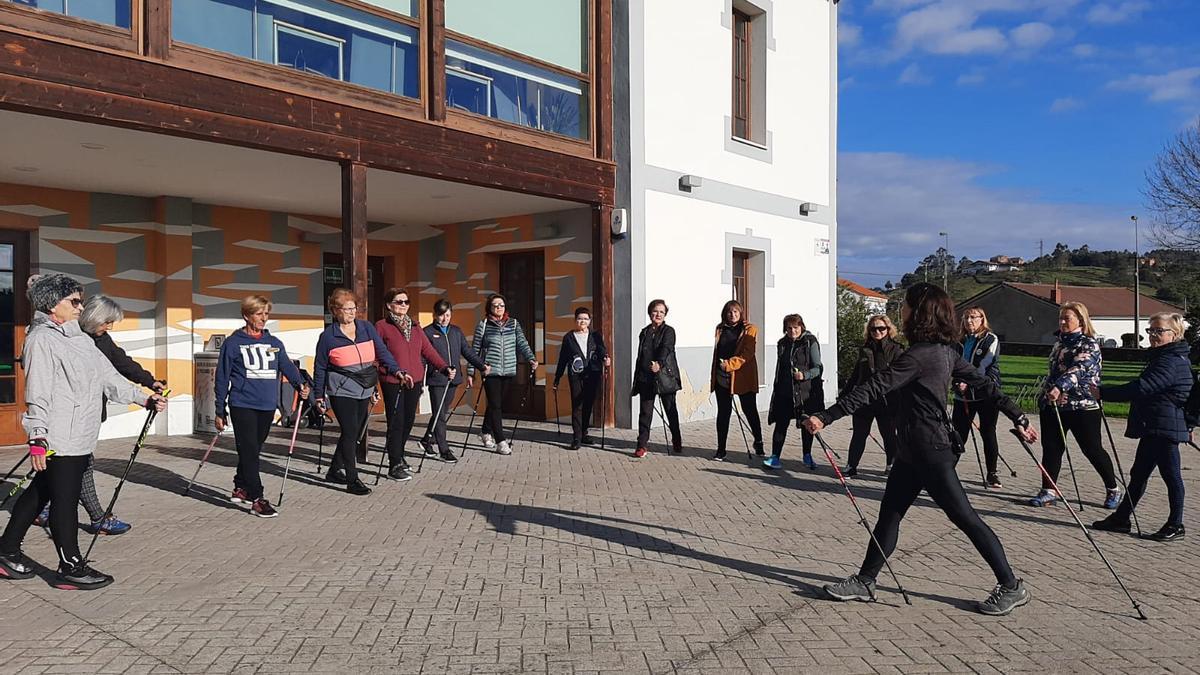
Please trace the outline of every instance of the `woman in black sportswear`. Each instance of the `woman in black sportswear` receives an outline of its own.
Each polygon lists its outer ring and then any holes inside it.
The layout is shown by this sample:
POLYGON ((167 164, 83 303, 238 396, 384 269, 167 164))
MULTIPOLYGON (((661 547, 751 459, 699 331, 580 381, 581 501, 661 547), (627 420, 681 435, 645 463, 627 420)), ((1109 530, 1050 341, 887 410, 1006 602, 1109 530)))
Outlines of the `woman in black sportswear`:
MULTIPOLYGON (((870 316, 865 325, 864 341, 853 370, 843 393, 869 380, 873 375, 884 370, 903 353, 904 347, 896 340, 897 328, 886 314, 870 316)), ((853 414, 851 439, 848 450, 848 463, 842 474, 848 477, 857 476, 857 468, 864 454, 873 421, 878 427, 886 462, 885 472, 890 471, 896 452, 896 427, 892 412, 889 408, 889 399, 881 398, 853 414)))
MULTIPOLYGON (((1002 488, 997 469, 999 451, 996 430, 999 412, 994 400, 981 397, 964 382, 956 381, 953 387, 954 396, 953 423, 962 443, 966 444, 975 416, 979 418, 978 434, 983 443, 986 466, 986 485, 990 488, 1002 488)), ((963 337, 960 343, 962 356, 982 375, 1000 386, 999 349, 999 339, 990 329, 986 314, 982 308, 973 306, 963 311, 962 316, 963 337)))
POLYGON ((902 519, 923 489, 970 540, 988 563, 998 583, 988 597, 977 605, 978 611, 990 615, 1003 615, 1030 601, 1028 592, 1009 566, 1002 544, 971 506, 954 468, 963 449, 945 413, 946 393, 953 378, 963 381, 989 399, 995 399, 1000 410, 1014 422, 1026 440, 1032 442, 1038 436, 1018 407, 992 381, 978 373, 957 351, 958 327, 952 300, 941 288, 921 282, 907 290, 903 312, 903 331, 911 346, 886 369, 843 395, 833 407, 809 417, 803 424, 810 433, 816 433, 832 421, 850 415, 893 391, 899 430, 898 453, 884 491, 874 535, 883 552, 871 542, 859 572, 841 582, 824 587, 828 595, 837 600, 874 600, 875 578, 895 548, 902 519))
POLYGON ((593 441, 587 432, 591 425, 593 405, 602 385, 604 371, 611 363, 602 336, 591 330, 591 312, 585 307, 579 307, 573 312, 577 328, 563 336, 553 383, 553 390, 556 397, 559 383, 565 372, 570 387, 571 399, 572 442, 569 447, 573 450, 579 449, 581 444, 591 445, 593 441))

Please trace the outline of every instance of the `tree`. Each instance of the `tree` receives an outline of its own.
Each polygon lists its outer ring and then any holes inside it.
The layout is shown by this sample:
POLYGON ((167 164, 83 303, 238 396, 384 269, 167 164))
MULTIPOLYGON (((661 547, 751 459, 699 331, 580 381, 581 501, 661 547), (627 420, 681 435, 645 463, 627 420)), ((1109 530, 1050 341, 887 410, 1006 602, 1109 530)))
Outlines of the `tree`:
POLYGON ((1148 207, 1156 217, 1151 236, 1161 245, 1168 248, 1200 248, 1200 119, 1198 125, 1185 130, 1168 143, 1146 174, 1147 183, 1144 191, 1148 207))
POLYGON ((858 355, 858 351, 863 342, 863 333, 869 313, 862 298, 843 287, 838 287, 837 304, 837 356, 839 387, 847 381, 853 370, 858 355))

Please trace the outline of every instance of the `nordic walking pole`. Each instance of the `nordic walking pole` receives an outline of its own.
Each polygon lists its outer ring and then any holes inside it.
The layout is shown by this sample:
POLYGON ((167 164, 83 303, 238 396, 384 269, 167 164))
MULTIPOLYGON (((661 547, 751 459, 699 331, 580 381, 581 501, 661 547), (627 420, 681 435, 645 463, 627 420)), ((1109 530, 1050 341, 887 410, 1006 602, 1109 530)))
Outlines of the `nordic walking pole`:
MULTIPOLYGON (((448 379, 436 409, 432 411, 429 423, 422 439, 422 444, 427 447, 428 446, 429 438, 435 427, 439 422, 439 418, 443 416, 446 396, 451 385, 448 379)), ((421 473, 426 456, 423 448, 422 456, 416 468, 416 473, 421 473)))
POLYGON ((556 441, 561 443, 561 428, 558 395, 558 387, 556 383, 552 388, 552 390, 554 401, 555 420, 556 428, 556 441))
POLYGON ((1117 466, 1117 474, 1125 491, 1125 495, 1129 499, 1131 506, 1131 512, 1133 519, 1139 538, 1143 535, 1142 534, 1136 513, 1136 507, 1132 499, 1129 495, 1129 490, 1126 482, 1113 435, 1104 410, 1103 401, 1100 401, 1101 412, 1103 422, 1113 453, 1117 466))
MULTIPOLYGON (((1088 529, 1083 523, 1079 517, 1072 509, 1068 508, 1068 511, 1079 526, 1087 539, 1092 545, 1136 610, 1141 620, 1147 620, 1146 616, 1139 604, 1130 593, 1111 564, 1106 557, 1088 529)), ((1050 483, 1054 490, 1065 503, 1066 499, 1057 485, 1041 463, 1036 458, 1031 447, 1017 429, 1010 430, 1018 439, 1023 448, 1038 467, 1044 478, 1050 483)))
POLYGON ((963 398, 961 401, 964 409, 964 413, 968 422, 969 434, 973 444, 981 476, 981 482, 985 489, 988 487, 978 443, 971 420, 971 415, 967 401, 963 398))
MULTIPOLYGON (((385 423, 384 443, 381 449, 381 455, 377 468, 376 477, 373 485, 377 486, 381 478, 385 458, 388 457, 388 439, 390 435, 390 424, 385 423)), ((364 422, 360 443, 364 444, 364 459, 369 449, 369 444, 366 439, 371 413, 372 405, 367 408, 367 416, 364 422)), ((397 413, 400 403, 403 398, 403 391, 398 389, 396 401, 393 407, 392 423, 398 421, 397 413)), ((404 457, 404 449, 401 447, 401 456, 402 462, 404 457)))
MULTIPOLYGON (((37 469, 31 469, 9 492, 0 502, 0 509, 18 492, 31 480, 37 475, 37 469)), ((51 450, 46 453, 47 460, 56 453, 51 450)), ((11 478, 12 471, 9 475, 11 478)), ((9 478, 7 476, 5 480, 9 478)), ((27 457, 29 456, 27 452, 27 457)))
POLYGON ((478 412, 478 407, 481 401, 484 391, 483 378, 481 375, 479 389, 477 393, 476 400, 473 406, 473 410, 468 427, 464 436, 462 447, 459 454, 465 459, 465 456, 470 435, 472 433, 474 421, 478 412))
MULTIPOLYGON (((144 443, 158 412, 157 405, 150 408, 142 430, 135 444, 126 467, 100 522, 108 520, 111 516, 117 500, 130 471, 144 443)), ((84 556, 85 561, 90 560, 90 554, 101 532, 101 528, 97 528, 84 556)), ((171 390, 165 388, 158 396, 166 399, 171 390)))
POLYGON ((24 455, 3 478, 0 483, 4 483, 11 479, 12 477, 30 456, 28 451, 24 455))
MULTIPOLYGON (((520 407, 523 409, 531 397, 536 377, 536 370, 531 369, 527 387, 524 393, 520 407)), ((512 429, 509 434, 509 446, 511 450, 515 442, 516 433, 521 419, 517 416, 514 420, 512 429)))
POLYGON ((664 413, 660 408, 657 400, 652 404, 655 412, 658 414, 663 427, 664 439, 664 443, 669 446, 671 445, 669 436, 668 435, 668 423, 664 413))
POLYGON ((753 456, 751 452, 750 444, 747 437, 743 417, 739 408, 736 396, 731 394, 731 402, 733 409, 737 415, 738 422, 747 452, 748 462, 749 466, 753 464, 753 456))
POLYGON ((214 436, 190 480, 183 493, 184 497, 188 495, 200 471, 209 457, 218 440, 228 427, 228 425, 217 432, 214 436))
POLYGON ((284 487, 286 483, 290 468, 290 462, 293 454, 298 432, 299 424, 303 411, 304 401, 299 398, 299 392, 297 392, 295 400, 295 407, 294 411, 295 419, 293 432, 289 446, 287 458, 285 462, 285 471, 282 478, 279 499, 278 497, 277 506, 282 504, 284 493, 284 487))
POLYGON ((859 518, 860 523, 868 533, 872 543, 880 553, 889 572, 901 593, 906 604, 912 604, 905 590, 891 566, 887 555, 875 536, 835 460, 832 453, 832 449, 823 438, 819 431, 813 435, 821 446, 829 463, 833 469, 850 500, 859 518))
POLYGON ((329 420, 324 411, 318 405, 318 411, 320 415, 321 425, 319 432, 318 459, 317 466, 317 474, 319 475, 321 471, 323 460, 323 444, 325 431, 325 427, 329 420))
MULTIPOLYGON (((1009 471, 1012 477, 1017 477, 1017 472, 1009 464, 1003 457, 1001 453, 997 449, 997 456, 1000 462, 1002 462, 1009 471)), ((978 431, 980 427, 977 421, 972 421, 972 428, 978 431)))
POLYGON ((1057 405, 1052 404, 1063 444, 1063 450, 1067 459, 1077 497, 1077 501, 1079 506, 1079 510, 1083 511, 1082 497, 1078 485, 1077 480, 1067 442, 1065 431, 1057 405))

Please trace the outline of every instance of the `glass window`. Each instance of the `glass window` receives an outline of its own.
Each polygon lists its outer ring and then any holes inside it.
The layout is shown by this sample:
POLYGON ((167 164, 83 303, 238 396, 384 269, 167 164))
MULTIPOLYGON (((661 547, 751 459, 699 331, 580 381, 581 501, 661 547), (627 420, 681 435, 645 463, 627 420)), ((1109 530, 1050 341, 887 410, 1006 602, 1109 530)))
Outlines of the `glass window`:
POLYGON ((578 138, 588 138, 588 111, 586 82, 459 42, 448 40, 446 48, 447 107, 488 116, 532 128, 578 138))
MULTIPOLYGON (((413 98, 419 97, 418 31, 414 27, 367 12, 321 0, 174 0, 172 14, 175 40, 364 86, 413 98)), ((412 3, 398 1, 370 3, 399 11, 412 3)))
POLYGON ((131 0, 10 0, 16 4, 22 5, 113 26, 127 29, 131 28, 131 0))
POLYGON ((13 266, 14 246, 11 244, 0 244, 0 270, 13 270, 13 266))
POLYGON ((587 46, 589 0, 445 0, 445 25, 448 30, 464 35, 580 73, 588 72, 587 46))
POLYGON ((733 103, 733 135, 739 138, 750 139, 750 127, 751 47, 751 18, 743 12, 733 10, 733 43, 732 47, 733 73, 732 87, 733 103))

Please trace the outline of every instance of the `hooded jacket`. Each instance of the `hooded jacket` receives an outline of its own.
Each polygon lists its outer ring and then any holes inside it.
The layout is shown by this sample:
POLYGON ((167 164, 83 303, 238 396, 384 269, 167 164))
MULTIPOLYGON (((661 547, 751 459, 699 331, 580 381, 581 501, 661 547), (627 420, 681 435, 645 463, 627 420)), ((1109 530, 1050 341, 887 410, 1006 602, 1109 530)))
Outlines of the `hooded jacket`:
POLYGON ((25 373, 25 409, 21 422, 30 439, 45 438, 51 450, 62 456, 84 456, 94 452, 100 429, 103 398, 123 404, 145 404, 149 396, 137 385, 127 381, 98 349, 92 337, 83 332, 76 320, 57 325, 45 312, 37 311, 23 347, 22 362, 25 373))
POLYGON ((795 341, 786 335, 777 342, 778 359, 771 401, 768 414, 768 425, 781 420, 796 419, 798 424, 802 414, 821 410, 824 406, 823 371, 818 340, 811 332, 806 331, 795 341), (795 371, 804 373, 804 379, 797 381, 794 376, 795 371))
POLYGON ((299 390, 306 380, 288 356, 282 341, 264 329, 260 337, 253 337, 243 329, 237 329, 222 342, 215 380, 215 416, 223 419, 227 418, 226 404, 236 407, 264 411, 274 410, 280 403, 279 373, 283 374, 294 388, 299 390))
POLYGON ((1193 386, 1193 378, 1188 357, 1189 348, 1185 342, 1178 341, 1148 350, 1151 359, 1138 378, 1126 384, 1115 386, 1101 386, 1101 399, 1109 401, 1132 401, 1125 436, 1131 438, 1141 438, 1145 436, 1160 436, 1175 442, 1186 442, 1190 438, 1188 426, 1184 414, 1184 407, 1193 386))
MULTIPOLYGON (((477 324, 472 341, 472 347, 478 356, 491 367, 490 377, 508 377, 515 376, 517 372, 517 360, 518 352, 528 361, 536 361, 535 356, 518 321, 506 314, 498 321, 491 318, 486 318, 477 324)), ((474 374, 472 369, 468 374, 474 374)))

